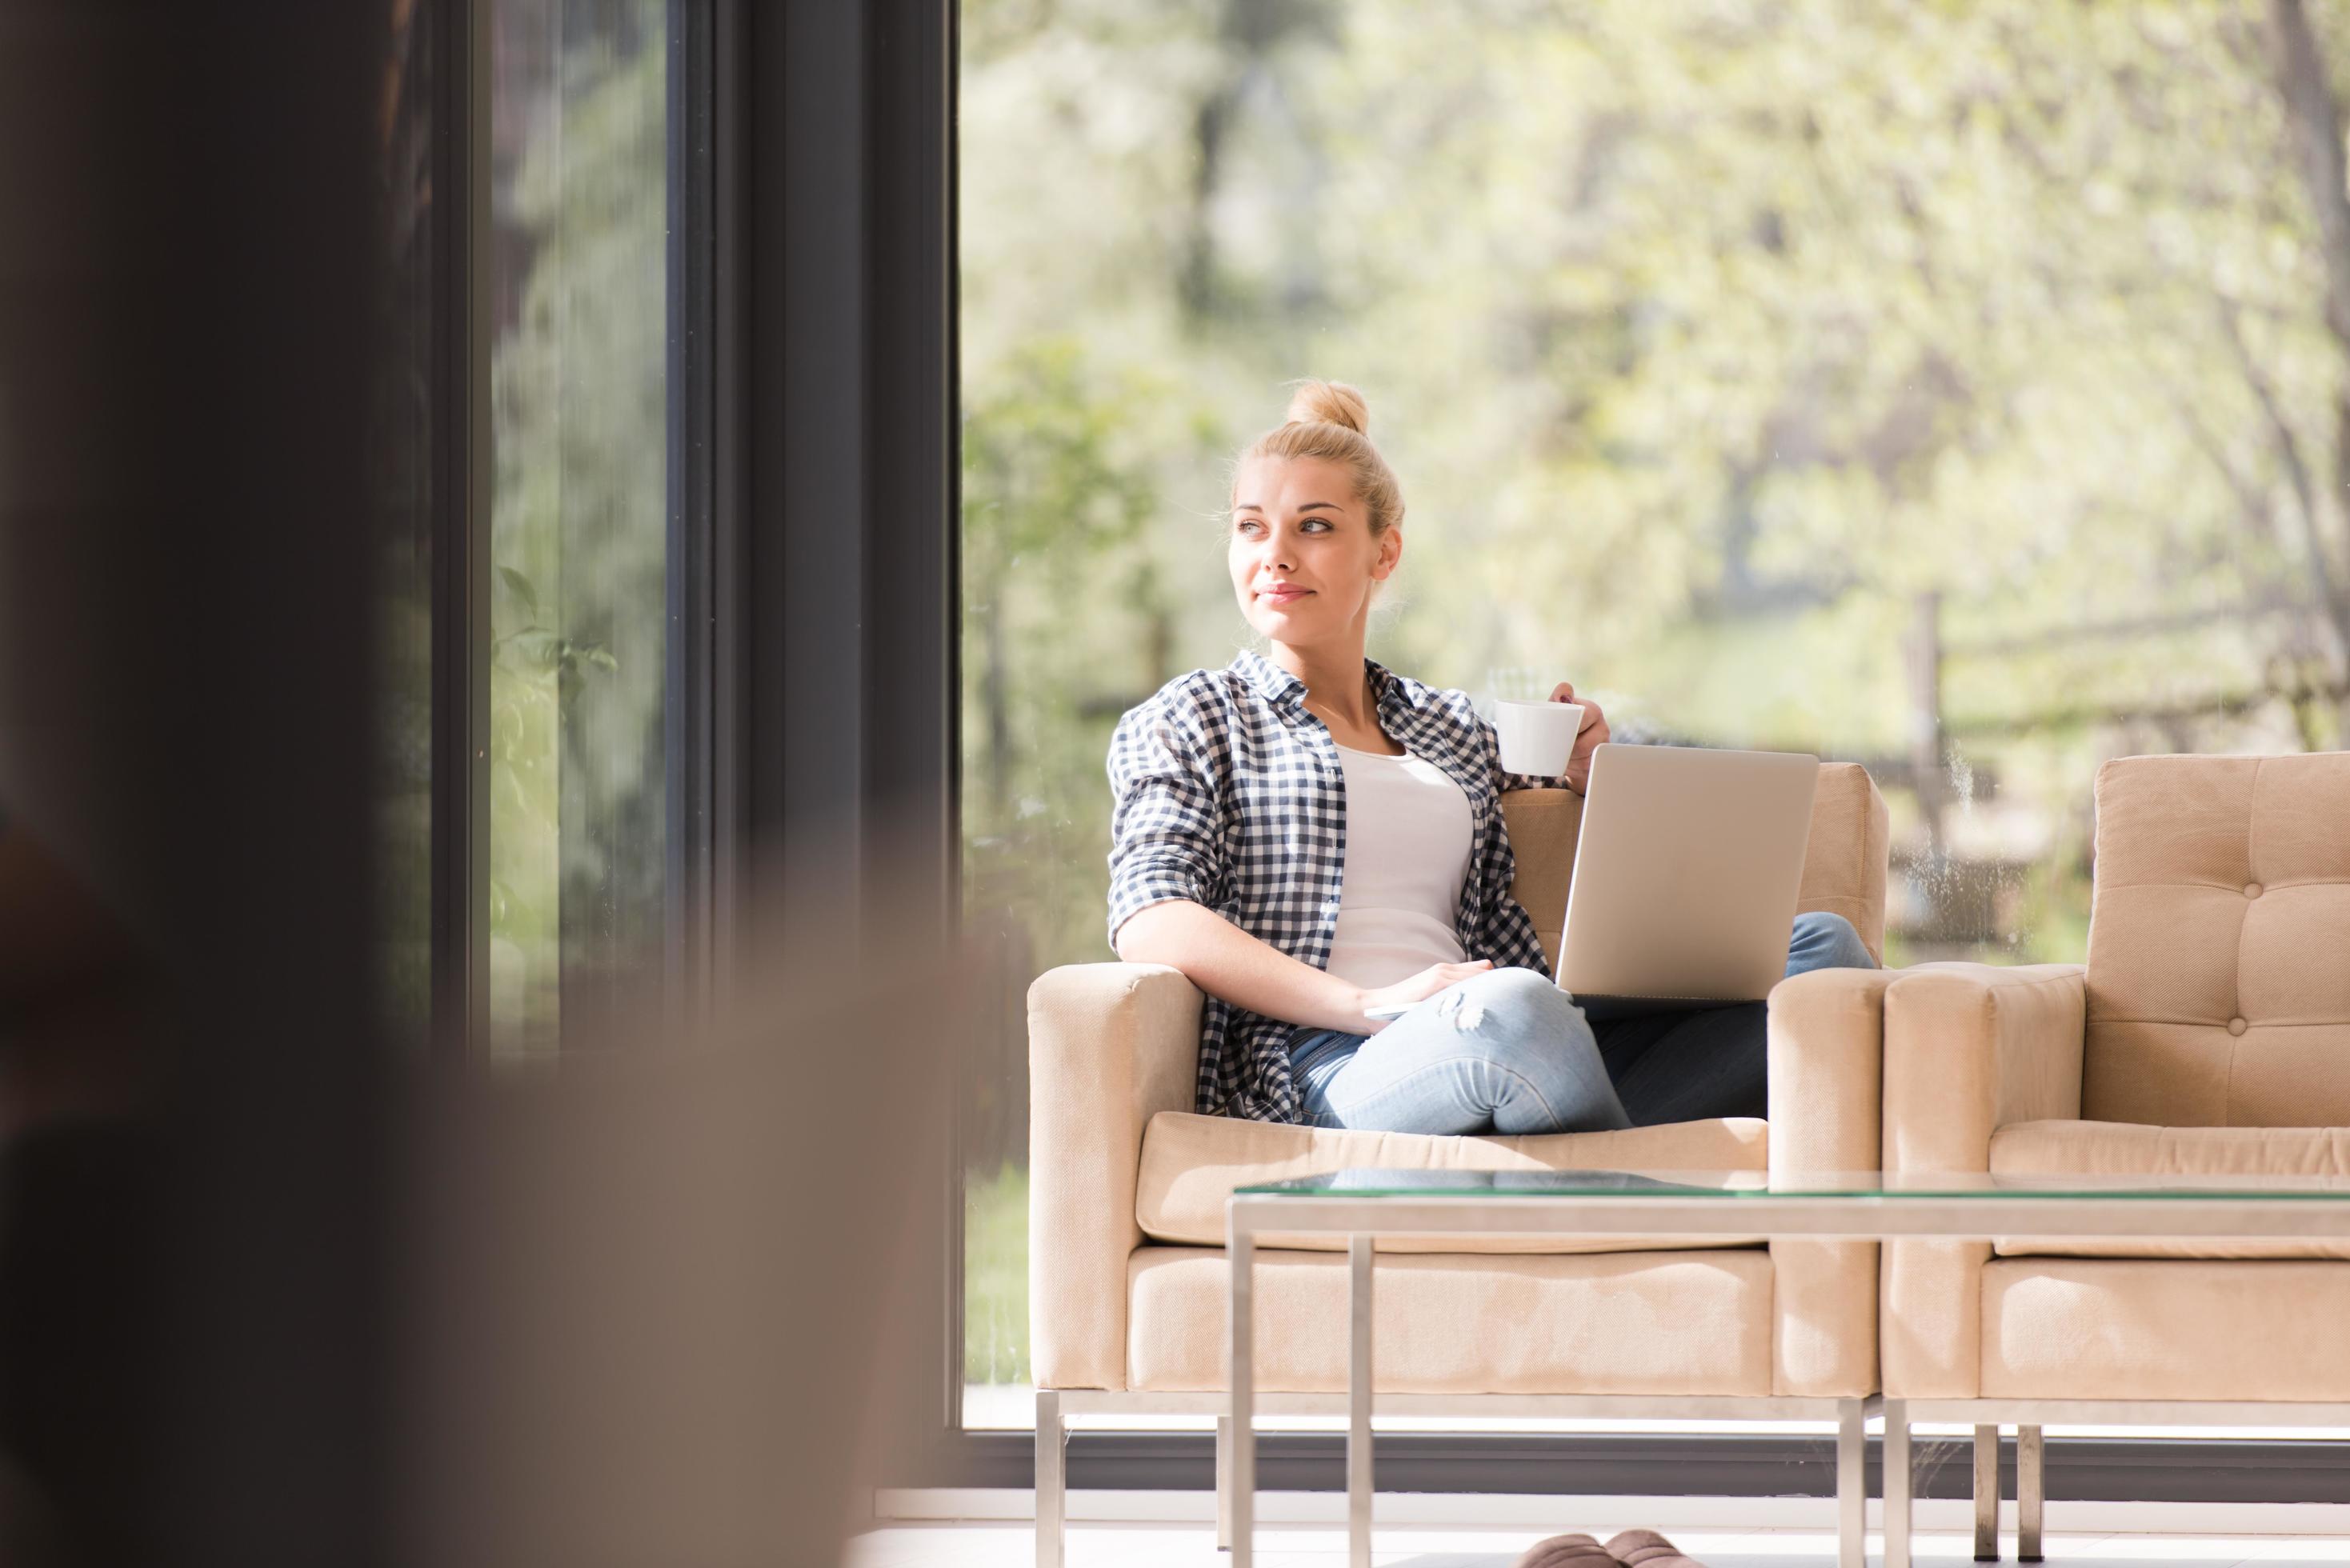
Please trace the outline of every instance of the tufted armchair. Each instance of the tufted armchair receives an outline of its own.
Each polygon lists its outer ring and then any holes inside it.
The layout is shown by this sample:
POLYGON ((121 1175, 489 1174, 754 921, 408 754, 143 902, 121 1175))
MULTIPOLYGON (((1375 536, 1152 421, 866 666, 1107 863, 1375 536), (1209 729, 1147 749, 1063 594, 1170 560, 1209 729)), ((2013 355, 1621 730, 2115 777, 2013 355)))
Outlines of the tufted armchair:
MULTIPOLYGON (((2251 758, 2154 756, 2108 762, 2096 775, 2095 883, 2087 965, 1924 965, 1895 976, 1884 992, 1884 1168, 1889 1173, 1988 1172, 2056 1179, 2074 1175, 2350 1172, 2350 754, 2251 758)), ((2242 1401, 2350 1403, 2350 1251, 2327 1242, 2063 1242, 2009 1237, 1988 1242, 1897 1241, 1885 1248, 1880 1338, 1887 1419, 1972 1420, 1981 1444, 1993 1443, 2002 1422, 2018 1426, 2022 1552, 2038 1555, 2042 1419, 2179 1421, 2242 1418, 2242 1401)), ((1996 1490, 1978 1491, 1978 1552, 1996 1554, 1996 1490)))

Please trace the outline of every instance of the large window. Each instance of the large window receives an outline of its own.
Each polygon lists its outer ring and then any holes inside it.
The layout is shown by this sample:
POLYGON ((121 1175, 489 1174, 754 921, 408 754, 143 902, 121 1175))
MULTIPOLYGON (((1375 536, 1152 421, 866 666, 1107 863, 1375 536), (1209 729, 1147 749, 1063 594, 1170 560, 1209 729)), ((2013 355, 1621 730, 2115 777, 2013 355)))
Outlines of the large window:
POLYGON ((965 1, 961 56, 965 860, 968 912, 995 945, 1001 983, 966 1130, 966 1418, 1024 1420, 1025 1352, 1024 987, 1052 964, 1106 961, 1107 736, 1120 711, 1187 668, 1222 665, 1249 637, 1221 567, 1226 459, 1281 414, 1284 380, 1311 374, 1360 385, 1409 503, 1406 560, 1372 628, 1370 655, 1424 680, 1488 696, 1504 680, 1571 679, 1603 700, 1622 737, 1808 751, 1866 763, 1895 814, 1887 959, 2080 960, 2086 937, 2093 770, 2117 753, 2338 748, 2350 713, 2350 296, 2338 99, 2350 76, 2350 13, 2239 0, 2199 5, 1566 3, 965 1))

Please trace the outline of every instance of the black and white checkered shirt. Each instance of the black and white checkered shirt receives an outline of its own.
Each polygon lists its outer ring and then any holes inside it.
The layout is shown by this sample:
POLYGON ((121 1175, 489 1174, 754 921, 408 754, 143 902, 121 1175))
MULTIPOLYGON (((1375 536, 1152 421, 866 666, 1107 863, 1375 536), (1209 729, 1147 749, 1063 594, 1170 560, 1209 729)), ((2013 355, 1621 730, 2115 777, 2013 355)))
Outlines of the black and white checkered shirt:
MULTIPOLYGON (((1344 774, 1329 729, 1304 705, 1305 683, 1265 657, 1244 648, 1226 669, 1190 670, 1123 715, 1112 737, 1107 765, 1114 799, 1107 922, 1110 939, 1137 909, 1173 898, 1195 900, 1289 956, 1326 969, 1340 906, 1346 841, 1344 774)), ((1466 794, 1472 814, 1472 852, 1455 924, 1465 958, 1550 972, 1531 919, 1510 894, 1514 867, 1498 797, 1516 787, 1566 787, 1565 779, 1503 773, 1493 730, 1463 691, 1434 689, 1366 659, 1382 731, 1448 774, 1466 794)), ((1294 1025, 1207 996, 1203 1011, 1195 1099, 1199 1112, 1281 1122, 1303 1120, 1285 1048, 1294 1025)))

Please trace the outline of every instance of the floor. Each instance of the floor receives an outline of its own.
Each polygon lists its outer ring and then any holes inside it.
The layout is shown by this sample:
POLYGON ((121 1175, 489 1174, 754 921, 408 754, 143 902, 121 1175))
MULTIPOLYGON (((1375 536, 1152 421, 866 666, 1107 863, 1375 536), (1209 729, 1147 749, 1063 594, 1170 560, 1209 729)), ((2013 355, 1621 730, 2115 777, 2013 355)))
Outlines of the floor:
MULTIPOLYGON (((2199 1536, 2051 1532, 2046 1542, 2048 1562, 2106 1568, 2282 1568, 2289 1563, 2350 1564, 2350 1536, 2199 1536)), ((891 1523, 857 1538, 845 1568, 1024 1568, 1034 1562, 1033 1534, 1025 1522, 891 1523)), ((1207 1525, 1077 1522, 1068 1530, 1068 1568, 1215 1568, 1224 1561, 1207 1525)), ((1454 1525, 1382 1527, 1374 1534, 1374 1563, 1380 1568, 1505 1568, 1546 1532, 1519 1528, 1485 1530, 1454 1525)), ((1693 1528, 1665 1532, 1682 1551, 1711 1568, 1790 1568, 1835 1563, 1835 1539, 1827 1532, 1806 1530, 1731 1531, 1693 1528)), ((1258 1533, 1256 1561, 1263 1568, 1343 1568, 1347 1559, 1343 1531, 1317 1525, 1266 1525, 1258 1533)), ((1970 1535, 1920 1532, 1914 1559, 1943 1568, 1972 1563, 1970 1535)), ((1586 1529, 1603 1541, 1623 1524, 1604 1522, 1593 1526, 1562 1522, 1561 1529, 1586 1529)))

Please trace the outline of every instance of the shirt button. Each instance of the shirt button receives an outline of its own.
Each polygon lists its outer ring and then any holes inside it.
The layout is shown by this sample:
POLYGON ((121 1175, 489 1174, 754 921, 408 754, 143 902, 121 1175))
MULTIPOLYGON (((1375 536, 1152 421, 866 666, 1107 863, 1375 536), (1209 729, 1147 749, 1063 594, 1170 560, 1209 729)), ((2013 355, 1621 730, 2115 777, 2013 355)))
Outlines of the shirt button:
POLYGON ((2240 1016, 2230 1019, 2227 1027, 2231 1036, 2241 1036, 2248 1028, 2247 1021, 2240 1016))

